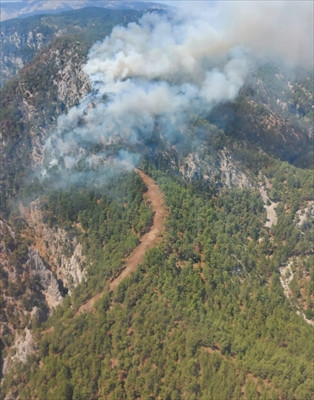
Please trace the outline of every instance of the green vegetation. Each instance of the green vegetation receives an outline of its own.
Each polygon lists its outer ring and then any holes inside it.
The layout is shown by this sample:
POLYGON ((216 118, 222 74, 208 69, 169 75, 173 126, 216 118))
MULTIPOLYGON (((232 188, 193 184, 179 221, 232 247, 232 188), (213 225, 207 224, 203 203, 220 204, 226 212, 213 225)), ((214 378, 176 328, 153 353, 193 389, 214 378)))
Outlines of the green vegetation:
POLYGON ((120 175, 112 180, 101 189, 90 190, 84 189, 78 190, 53 192, 48 196, 47 201, 43 206, 45 211, 45 221, 52 226, 56 224, 74 233, 83 245, 83 251, 87 258, 87 264, 93 264, 88 272, 88 278, 85 286, 78 287, 74 294, 75 301, 78 306, 85 298, 89 297, 96 291, 102 290, 109 278, 118 275, 123 268, 123 259, 128 256, 135 246, 139 243, 139 239, 150 227, 153 217, 150 206, 143 199, 143 194, 147 188, 136 173, 129 175, 120 175))
POLYGON ((247 141, 260 148, 272 155, 302 168, 313 167, 313 114, 312 110, 313 96, 313 77, 307 72, 301 70, 290 72, 286 71, 281 67, 273 63, 266 63, 253 72, 250 84, 244 86, 235 102, 231 104, 225 104, 212 111, 209 120, 222 127, 228 136, 247 141))
POLYGON ((90 9, 56 16, 33 17, 24 21, 18 29, 32 30, 40 20, 40 30, 46 37, 47 45, 17 77, 0 91, 1 127, 4 145, 0 162, 1 212, 9 218, 16 235, 5 234, 3 241, 9 255, 9 263, 18 274, 14 281, 1 265, 0 319, 6 323, 0 342, 0 365, 6 351, 14 342, 12 331, 30 327, 38 344, 38 351, 30 355, 25 365, 17 364, 3 379, 0 391, 1 400, 9 392, 18 399, 51 400, 133 399, 180 400, 310 400, 314 398, 313 329, 296 311, 310 319, 314 317, 313 219, 309 216, 298 226, 299 211, 306 210, 313 198, 313 174, 310 170, 297 168, 279 159, 287 160, 303 167, 311 165, 310 127, 312 115, 310 98, 311 82, 306 76, 296 79, 281 76, 276 66, 265 65, 255 74, 256 84, 243 89, 235 104, 221 106, 206 118, 195 118, 187 128, 178 153, 161 140, 156 129, 154 138, 143 143, 143 147, 154 148, 154 162, 148 158, 141 165, 156 181, 164 192, 168 214, 163 240, 146 253, 143 263, 129 278, 123 280, 114 292, 110 292, 109 284, 123 269, 125 260, 151 226, 153 218, 152 210, 143 197, 146 187, 136 173, 126 173, 92 189, 83 185, 66 190, 43 189, 38 180, 24 184, 30 168, 34 137, 42 139, 49 128, 54 126, 57 116, 79 100, 77 96, 62 102, 58 96, 58 76, 53 55, 56 50, 64 63, 71 57, 71 65, 77 66, 85 60, 90 44, 106 35, 117 22, 125 23, 138 17, 140 12, 90 9), (19 299, 21 308, 29 312, 36 306, 46 318, 48 312, 39 283, 27 267, 27 255, 32 233, 19 217, 12 203, 18 195, 24 201, 40 198, 45 225, 62 228, 81 243, 86 257, 87 275, 70 296, 65 295, 64 302, 47 318, 30 319, 8 301, 8 297, 19 299), (223 151, 229 152, 240 171, 245 173, 252 185, 244 189, 223 187, 220 181, 219 155, 223 151), (195 152, 206 165, 217 169, 212 183, 203 179, 201 173, 189 181, 180 175, 177 167, 190 152, 195 152), (265 227, 267 215, 259 189, 265 183, 270 200, 276 203, 277 224, 265 227), (280 268, 291 265, 290 299, 286 297, 280 281, 280 268), (102 293, 93 312, 79 313, 80 305, 98 293, 102 293), (24 113, 23 105, 26 100, 35 111, 30 124, 24 113), (72 30, 51 42, 55 29, 72 30), (284 104, 278 103, 276 95, 282 91, 284 104), (39 132, 38 137, 31 132, 31 127, 39 132))
MULTIPOLYGON (((31 61, 19 73, 0 90, 0 129, 3 139, 0 162, 0 212, 8 214, 11 208, 10 200, 20 194, 26 179, 31 172, 31 155, 35 140, 34 135, 40 136, 41 140, 48 130, 53 128, 57 117, 79 101, 78 93, 72 93, 62 100, 58 96, 58 86, 60 78, 58 71, 65 63, 70 63, 73 69, 73 74, 85 62, 88 51, 95 41, 100 40, 110 33, 113 27, 118 24, 126 24, 140 17, 141 12, 132 10, 111 10, 91 8, 58 15, 32 17, 25 19, 4 22, 0 25, 5 35, 15 32, 27 38, 28 32, 32 32, 36 25, 36 32, 44 34, 44 46, 40 51, 35 48, 28 52, 28 58, 24 61, 31 61), (55 39, 55 33, 61 30, 63 34, 55 39), (56 62, 56 53, 60 58, 60 66, 56 62), (36 110, 34 114, 28 115, 29 109, 36 110), (29 108, 25 109, 25 101, 29 108)), ((9 43, 3 47, 2 54, 8 55, 11 50, 15 52, 23 52, 23 48, 12 50, 9 43)), ((78 92, 83 83, 77 78, 75 84, 78 92)), ((25 48, 29 48, 25 38, 25 48)))
MULTIPOLYGON (((264 227, 266 217, 259 191, 231 189, 214 196, 159 171, 150 169, 166 196, 166 204, 169 210, 165 236, 162 242, 148 252, 142 265, 130 278, 123 281, 113 294, 106 287, 106 283, 119 268, 118 264, 126 250, 126 242, 133 237, 129 230, 124 238, 122 226, 132 223, 131 229, 140 232, 136 212, 142 207, 140 199, 143 189, 138 177, 126 177, 115 187, 126 206, 113 205, 98 193, 90 194, 82 193, 75 202, 73 195, 61 193, 52 195, 47 202, 47 218, 54 216, 59 223, 81 222, 87 252, 91 255, 98 251, 87 282, 79 286, 72 297, 68 297, 43 327, 39 353, 31 357, 26 367, 18 366, 14 373, 6 377, 3 389, 15 387, 21 399, 106 399, 132 399, 140 397, 150 399, 265 399, 310 400, 314 395, 313 376, 313 363, 312 328, 299 317, 284 295, 279 279, 279 266, 298 256, 300 247, 304 256, 311 246, 307 236, 300 234, 300 228, 292 224, 288 207, 278 207, 278 224, 270 229, 264 227), (103 286, 106 290, 96 306, 96 312, 75 315, 75 311, 86 296, 99 291, 103 286), (115 247, 111 247, 109 228, 117 226, 124 243, 114 236, 115 247), (119 191, 123 180, 125 186, 122 191, 127 194, 124 198, 119 191), (114 217, 114 225, 109 224, 114 217)), ((306 202, 310 185, 307 174, 287 164, 275 162, 265 168, 276 191, 277 201, 295 209, 306 202), (281 186, 276 177, 289 180, 288 186, 281 186)))
POLYGON ((56 36, 69 36, 76 40, 83 40, 84 46, 88 49, 95 41, 100 40, 110 33, 113 27, 118 24, 125 24, 140 17, 142 13, 134 10, 113 10, 94 8, 87 8, 69 12, 65 12, 57 15, 39 15, 26 18, 21 18, 1 22, 2 49, 0 57, 0 61, 6 74, 1 77, 1 86, 18 72, 18 67, 12 63, 11 58, 19 58, 25 65, 33 59, 39 51, 43 50, 50 42, 55 41, 56 36))

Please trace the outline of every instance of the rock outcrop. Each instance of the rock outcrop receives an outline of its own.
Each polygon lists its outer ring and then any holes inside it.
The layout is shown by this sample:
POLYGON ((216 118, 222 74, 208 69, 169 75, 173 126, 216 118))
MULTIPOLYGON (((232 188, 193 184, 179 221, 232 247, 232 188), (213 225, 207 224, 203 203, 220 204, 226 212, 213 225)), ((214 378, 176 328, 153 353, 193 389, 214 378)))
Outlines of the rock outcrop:
POLYGON ((25 361, 27 355, 36 348, 32 335, 32 327, 48 318, 50 311, 61 303, 66 293, 71 293, 75 286, 81 282, 85 273, 85 258, 82 254, 82 247, 75 237, 59 227, 51 228, 45 224, 39 202, 35 201, 27 207, 21 206, 21 215, 25 225, 22 231, 16 232, 7 221, 0 219, 0 259, 1 263, 0 272, 1 277, 0 282, 1 293, 0 300, 1 305, 0 318, 0 334, 2 343, 1 356, 3 373, 7 372, 15 361, 25 361))
POLYGON ((230 152, 226 149, 220 151, 214 161, 207 162, 199 156, 197 152, 191 153, 180 162, 179 169, 183 176, 190 180, 197 178, 201 178, 209 182, 215 186, 224 187, 230 187, 247 188, 251 186, 249 179, 241 169, 240 165, 233 158, 230 152))
POLYGON ((39 201, 34 201, 27 207, 20 205, 21 214, 33 231, 34 241, 34 248, 45 262, 49 265, 56 276, 67 290, 69 294, 83 279, 85 272, 85 258, 82 253, 82 246, 78 241, 75 236, 69 234, 63 229, 57 226, 49 227, 44 221, 41 205, 39 201))
POLYGON ((63 298, 56 276, 50 269, 48 265, 44 262, 37 250, 31 247, 25 232, 15 232, 12 227, 7 221, 0 219, 0 273, 1 277, 0 282, 1 293, 0 300, 1 304, 0 317, 0 333, 2 344, 1 358, 3 361, 3 372, 7 372, 14 361, 25 361, 27 356, 34 348, 34 343, 30 329, 35 325, 43 321, 48 317, 50 309, 60 304, 63 298))
POLYGON ((48 305, 50 309, 60 304, 63 298, 60 291, 58 283, 56 278, 53 274, 44 263, 37 250, 29 248, 28 256, 29 260, 28 262, 30 270, 37 278, 44 294, 48 305))

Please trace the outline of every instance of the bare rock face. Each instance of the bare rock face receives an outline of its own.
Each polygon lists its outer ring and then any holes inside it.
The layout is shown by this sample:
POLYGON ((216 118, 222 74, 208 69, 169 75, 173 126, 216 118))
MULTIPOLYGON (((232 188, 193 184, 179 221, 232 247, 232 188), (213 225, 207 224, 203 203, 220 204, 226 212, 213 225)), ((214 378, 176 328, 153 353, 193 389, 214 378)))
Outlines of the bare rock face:
POLYGON ((59 286, 56 278, 53 274, 47 267, 41 258, 37 250, 29 248, 29 259, 28 263, 31 270, 33 274, 37 276, 42 289, 46 299, 46 301, 50 309, 57 306, 61 303, 63 298, 60 292, 59 286))
POLYGON ((50 57, 54 57, 55 64, 58 69, 52 82, 57 87, 58 99, 67 104, 76 104, 80 99, 86 95, 89 90, 89 83, 86 75, 81 68, 82 62, 77 55, 77 51, 80 47, 80 43, 74 42, 71 47, 62 52, 58 48, 54 51, 50 52, 50 57), (67 61, 71 59, 71 63, 67 61))
POLYGON ((0 268, 0 286, 1 292, 0 299, 1 303, 0 316, 1 357, 2 363, 2 372, 6 373, 16 361, 25 361, 28 354, 36 348, 31 331, 31 326, 46 319, 51 309, 61 303, 63 298, 56 277, 42 259, 37 250, 33 249, 23 233, 14 231, 7 221, 0 219, 0 257, 1 261, 0 268))
POLYGON ((231 153, 225 149, 220 152, 214 161, 212 160, 207 161, 200 157, 198 153, 191 153, 180 162, 179 169, 181 174, 190 180, 197 178, 201 178, 208 181, 216 186, 246 188, 251 187, 251 183, 236 161, 232 157, 231 153))
POLYGON ((55 128, 58 116, 67 112, 69 108, 75 106, 89 91, 89 81, 82 68, 85 61, 84 52, 84 47, 79 41, 70 41, 66 38, 61 37, 47 47, 20 71, 19 80, 14 80, 2 90, 2 96, 0 100, 3 111, 3 117, 0 121, 0 186, 3 196, 9 193, 11 197, 18 195, 18 188, 22 183, 24 177, 29 176, 31 170, 39 169, 44 159, 45 145, 46 139, 50 132, 55 128), (18 185, 14 184, 14 179, 18 179, 18 185))
POLYGON ((13 347, 14 351, 4 359, 3 366, 3 374, 7 373, 13 365, 17 362, 26 362, 27 356, 35 351, 36 347, 33 336, 30 329, 26 328, 22 334, 16 334, 15 339, 15 343, 13 347))
POLYGON ((247 188, 247 187, 251 186, 247 177, 241 170, 239 165, 237 165, 233 159, 231 154, 226 151, 222 151, 220 154, 220 167, 221 179, 224 184, 229 187, 247 188))
MULTIPOLYGON (((0 290, 0 367, 5 373, 17 361, 25 361, 27 354, 33 350, 35 346, 32 336, 32 326, 46 319, 51 309, 61 303, 65 292, 71 293, 75 286, 83 280, 85 263, 81 246, 75 237, 59 227, 52 228, 45 224, 39 203, 35 202, 28 207, 21 207, 21 217, 26 223, 26 231, 18 232, 6 221, 0 218, 0 290)), ((14 103, 20 125, 13 139, 11 136, 13 120, 10 116, 2 121, 1 132, 1 146, 0 151, 3 156, 3 165, 10 166, 10 171, 1 170, 0 179, 4 193, 10 191, 11 185, 8 177, 15 174, 15 165, 22 165, 23 157, 27 156, 26 164, 33 168, 41 165, 44 155, 44 145, 46 137, 56 124, 57 117, 79 102, 89 90, 89 83, 87 77, 82 70, 84 59, 81 55, 81 45, 78 41, 69 44, 62 40, 58 40, 43 51, 21 71, 20 79, 12 84, 11 91, 7 90, 3 105, 14 103), (48 70, 49 76, 45 75, 48 70)), ((33 49, 35 55, 45 44, 45 39, 35 32, 24 37, 12 34, 12 46, 25 46, 33 49)), ((12 60, 17 63, 10 71, 14 71, 23 67, 26 60, 12 60)))
POLYGON ((44 156, 44 145, 46 136, 55 126, 58 115, 64 113, 66 109, 75 105, 88 93, 90 88, 88 79, 86 75, 82 70, 83 60, 79 58, 81 44, 78 42, 73 42, 70 47, 61 48, 52 46, 44 52, 34 64, 32 68, 36 71, 39 65, 52 72, 49 83, 49 91, 46 104, 46 100, 41 107, 42 88, 32 84, 32 82, 26 82, 20 81, 18 90, 21 94, 21 102, 19 107, 21 112, 24 126, 29 128, 29 133, 31 145, 31 165, 34 168, 42 163, 44 156))
POLYGON ((37 348, 32 335, 32 326, 45 320, 49 316, 49 311, 61 303, 66 289, 70 294, 76 285, 82 281, 85 271, 85 259, 82 253, 82 247, 75 237, 71 236, 64 230, 58 227, 50 228, 43 221, 43 216, 39 202, 35 201, 28 207, 21 206, 21 214, 27 224, 22 232, 15 232, 7 221, 0 219, 0 287, 1 291, 0 300, 0 325, 2 373, 6 373, 16 361, 24 362, 27 356, 37 348), (32 236, 32 243, 27 239, 32 236))
POLYGON ((2 23, 0 29, 0 40, 2 47, 2 51, 0 57, 1 66, 2 68, 0 82, 0 86, 2 86, 12 78, 38 54, 43 50, 48 43, 71 30, 67 25, 62 27, 43 16, 44 17, 38 17, 36 25, 30 20, 23 20, 18 22, 15 20, 2 23))
POLYGON ((298 227, 299 226, 301 228, 306 225, 308 221, 314 218, 314 201, 308 201, 307 205, 301 209, 297 211, 295 220, 298 227))
POLYGON ((15 31, 9 33, 7 29, 2 28, 0 34, 1 41, 4 46, 6 51, 3 52, 1 56, 1 62, 2 70, 1 75, 0 86, 2 86, 22 68, 24 67, 25 63, 29 61, 29 54, 24 56, 16 50, 24 48, 29 50, 32 55, 35 50, 35 52, 40 51, 43 47, 45 41, 43 35, 40 33, 26 32, 22 35, 15 31))
POLYGON ((52 271, 56 274, 57 279, 61 281, 70 294, 73 290, 82 280, 85 274, 85 258, 82 253, 82 246, 73 235, 69 235, 65 230, 57 226, 51 227, 44 223, 40 202, 35 200, 27 207, 20 206, 21 214, 25 219, 34 232, 34 248, 45 262, 50 266, 52 271))

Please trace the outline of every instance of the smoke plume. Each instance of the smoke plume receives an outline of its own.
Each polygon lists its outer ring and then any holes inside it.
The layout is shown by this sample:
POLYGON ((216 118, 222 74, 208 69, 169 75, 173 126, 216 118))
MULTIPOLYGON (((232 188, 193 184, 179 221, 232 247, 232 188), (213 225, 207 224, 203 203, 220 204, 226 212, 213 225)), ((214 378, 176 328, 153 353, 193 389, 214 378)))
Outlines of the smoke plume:
POLYGON ((298 2, 298 7, 292 2, 288 4, 279 1, 274 2, 232 3, 226 2, 200 11, 198 7, 169 14, 161 13, 147 13, 136 23, 130 23, 127 27, 116 26, 109 37, 91 47, 84 70, 91 82, 92 92, 80 105, 69 110, 68 114, 59 117, 56 128, 46 142, 46 168, 43 175, 48 176, 54 171, 68 171, 68 175, 76 178, 87 172, 99 176, 113 166, 125 169, 132 169, 147 149, 147 144, 158 128, 164 138, 170 145, 184 139, 185 129, 190 118, 205 115, 216 105, 236 98, 248 75, 250 68, 258 58, 272 57, 285 58, 291 63, 296 62, 309 66, 312 61, 311 35, 313 8, 308 2, 298 2))

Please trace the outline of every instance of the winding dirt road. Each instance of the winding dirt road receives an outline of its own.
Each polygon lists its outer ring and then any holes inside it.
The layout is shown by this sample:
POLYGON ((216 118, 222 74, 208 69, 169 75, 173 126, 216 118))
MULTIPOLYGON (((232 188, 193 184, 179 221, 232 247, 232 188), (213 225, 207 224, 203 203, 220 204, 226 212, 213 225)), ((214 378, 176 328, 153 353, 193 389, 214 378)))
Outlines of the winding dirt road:
POLYGON ((136 169, 136 171, 141 177, 147 188, 147 192, 143 195, 151 205, 154 216, 153 224, 149 232, 144 234, 139 245, 135 248, 126 261, 126 267, 117 278, 110 283, 110 290, 114 290, 124 278, 130 275, 142 261, 147 249, 153 247, 157 242, 160 235, 164 228, 164 221, 166 214, 166 210, 164 207, 164 198, 163 194, 153 179, 148 176, 140 169, 136 169))
MULTIPOLYGON (((154 214, 154 219, 150 231, 143 235, 139 244, 125 261, 125 269, 121 272, 119 276, 112 281, 109 286, 110 290, 113 291, 119 284, 122 280, 136 270, 137 266, 141 263, 147 250, 155 245, 160 240, 162 232, 164 231, 164 223, 167 211, 164 205, 164 196, 155 181, 139 169, 135 169, 142 179, 147 187, 147 191, 144 195, 145 199, 150 203, 154 214)), ((99 293, 91 298, 80 307, 77 313, 93 310, 95 302, 101 297, 102 293, 99 293)))

